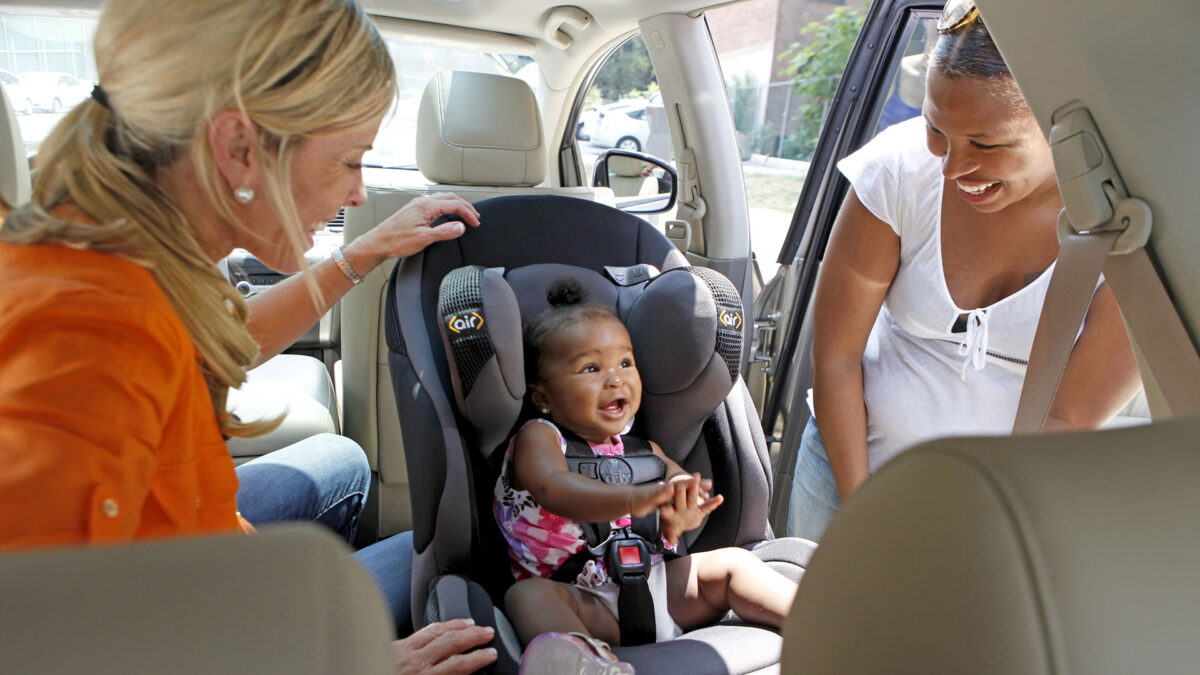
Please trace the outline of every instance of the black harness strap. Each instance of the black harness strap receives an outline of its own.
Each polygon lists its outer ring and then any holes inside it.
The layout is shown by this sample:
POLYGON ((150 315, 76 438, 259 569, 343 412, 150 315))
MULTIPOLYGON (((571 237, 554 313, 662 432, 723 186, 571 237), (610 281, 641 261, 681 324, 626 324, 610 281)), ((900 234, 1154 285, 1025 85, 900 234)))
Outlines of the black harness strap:
MULTIPOLYGON (((656 626, 652 595, 649 588, 650 556, 663 550, 657 510, 644 516, 632 518, 632 526, 614 531, 609 522, 581 523, 587 543, 585 547, 565 561, 550 578, 572 584, 588 561, 604 556, 608 573, 620 586, 618 606, 622 645, 629 646, 655 642, 656 626)), ((566 454, 569 469, 585 476, 611 484, 638 484, 661 481, 666 473, 665 463, 655 454, 648 441, 630 436, 623 436, 624 457, 597 456, 583 439, 568 431, 562 430, 567 445, 566 454)))

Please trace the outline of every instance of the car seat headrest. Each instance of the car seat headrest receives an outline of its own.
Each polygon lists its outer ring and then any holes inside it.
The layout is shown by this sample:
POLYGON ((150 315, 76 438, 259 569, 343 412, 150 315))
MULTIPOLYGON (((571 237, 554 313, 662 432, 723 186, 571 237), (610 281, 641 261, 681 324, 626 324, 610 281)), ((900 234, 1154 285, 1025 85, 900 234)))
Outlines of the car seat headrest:
POLYGON ((29 163, 21 136, 17 118, 4 87, 0 86, 0 218, 4 213, 3 203, 13 207, 30 200, 31 182, 29 163))
POLYGON ((434 182, 454 185, 533 186, 540 184, 545 178, 546 162, 541 119, 536 99, 528 84, 519 79, 497 75, 462 71, 443 71, 434 76, 426 85, 418 111, 416 141, 417 166, 423 175, 434 182))
MULTIPOLYGON (((548 307, 546 292, 552 283, 565 277, 577 279, 588 293, 588 301, 613 308, 629 330, 643 385, 643 399, 637 422, 641 434, 656 441, 674 459, 681 460, 695 444, 705 419, 729 393, 738 378, 741 358, 741 303, 733 284, 718 273, 699 268, 675 268, 647 280, 624 286, 592 270, 560 264, 536 264, 509 270, 471 266, 460 268, 445 276, 440 291, 440 328, 450 367, 452 387, 460 415, 468 423, 486 459, 497 459, 520 416, 526 389, 522 325, 548 307)), ((638 278, 615 270, 612 276, 638 278)))
POLYGON ((639 159, 632 157, 618 155, 608 156, 607 165, 610 174, 625 177, 641 177, 647 163, 639 159))

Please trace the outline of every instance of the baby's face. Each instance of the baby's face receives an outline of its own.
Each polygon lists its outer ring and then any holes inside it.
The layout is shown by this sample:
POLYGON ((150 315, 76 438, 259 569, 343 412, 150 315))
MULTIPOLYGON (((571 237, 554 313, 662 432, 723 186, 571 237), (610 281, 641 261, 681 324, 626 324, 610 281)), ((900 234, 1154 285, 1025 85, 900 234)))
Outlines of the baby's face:
POLYGON ((550 418, 561 426, 594 443, 604 442, 624 431, 640 406, 641 382, 634 360, 630 337, 623 324, 614 318, 590 318, 566 327, 549 341, 542 362, 541 381, 531 386, 533 401, 538 408, 548 410, 550 418))

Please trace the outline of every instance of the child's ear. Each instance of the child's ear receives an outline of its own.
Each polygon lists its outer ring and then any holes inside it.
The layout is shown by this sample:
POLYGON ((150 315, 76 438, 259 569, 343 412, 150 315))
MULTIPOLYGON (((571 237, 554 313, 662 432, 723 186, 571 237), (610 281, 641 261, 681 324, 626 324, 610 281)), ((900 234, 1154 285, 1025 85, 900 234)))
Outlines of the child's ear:
POLYGON ((533 404, 540 412, 548 409, 548 397, 540 383, 529 385, 530 398, 533 404))

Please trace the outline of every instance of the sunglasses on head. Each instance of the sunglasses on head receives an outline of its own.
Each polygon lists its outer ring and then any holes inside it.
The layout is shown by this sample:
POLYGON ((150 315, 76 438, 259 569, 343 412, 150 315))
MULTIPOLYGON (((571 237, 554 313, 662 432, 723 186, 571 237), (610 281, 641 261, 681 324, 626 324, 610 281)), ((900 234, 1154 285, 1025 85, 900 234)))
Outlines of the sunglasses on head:
POLYGON ((940 34, 947 34, 955 31, 960 28, 974 23, 980 16, 974 0, 949 0, 945 5, 937 24, 937 29, 940 34))

